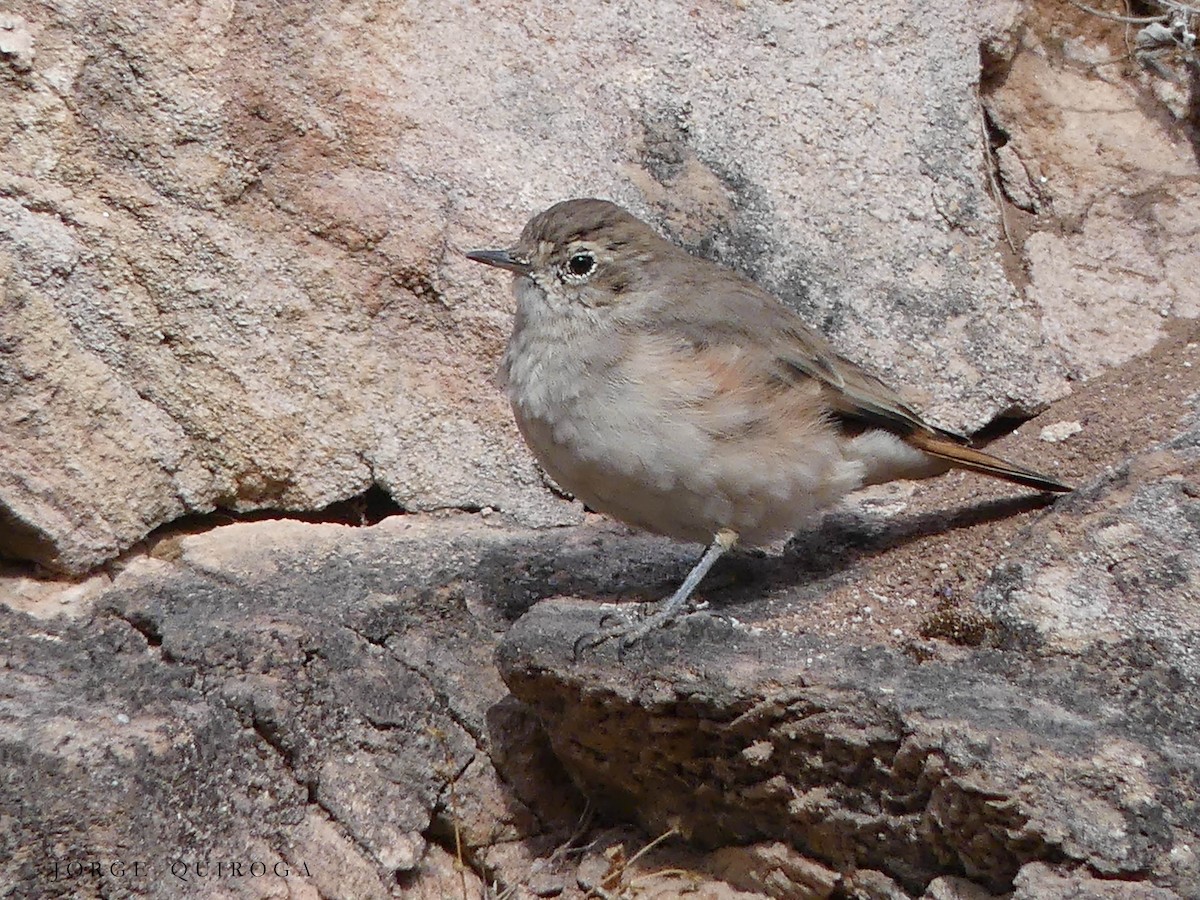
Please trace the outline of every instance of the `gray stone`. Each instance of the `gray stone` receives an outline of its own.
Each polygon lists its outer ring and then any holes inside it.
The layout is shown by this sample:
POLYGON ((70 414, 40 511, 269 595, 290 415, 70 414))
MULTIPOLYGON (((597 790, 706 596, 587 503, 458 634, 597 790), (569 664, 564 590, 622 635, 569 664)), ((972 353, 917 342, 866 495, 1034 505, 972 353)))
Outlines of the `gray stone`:
MULTIPOLYGON (((853 357, 875 367, 946 426, 974 428, 1007 411, 1035 410, 1068 390, 1063 374, 1075 364, 1041 340, 1037 309, 1021 301, 992 248, 998 212, 983 168, 979 43, 1013 52, 1016 5, 930 10, 895 3, 836 11, 820 4, 744 3, 683 16, 675 3, 596 6, 581 29, 570 6, 530 16, 520 3, 414 11, 359 2, 302 16, 274 4, 70 4, 48 8, 17 0, 0 31, 0 132, 9 136, 0 152, 0 409, 6 465, 0 477, 0 552, 77 575, 117 556, 158 526, 194 512, 315 511, 378 486, 407 511, 495 508, 533 526, 578 523, 581 511, 546 489, 490 380, 510 321, 508 286, 463 260, 461 250, 509 240, 532 213, 554 201, 586 193, 618 199, 688 246, 751 274, 792 304, 853 357)), ((1113 338, 1153 343, 1159 324, 1140 322, 1113 338)), ((1164 285, 1190 277, 1186 265, 1164 274, 1164 285)))
POLYGON ((390 896, 395 885, 479 884, 475 872, 439 874, 438 849, 453 852, 455 830, 470 854, 489 842, 535 838, 554 814, 549 804, 540 821, 504 785, 489 761, 488 712, 505 694, 485 649, 496 640, 495 620, 478 618, 452 575, 478 565, 495 584, 504 565, 486 561, 487 548, 511 547, 512 534, 452 520, 416 528, 397 518, 372 530, 273 521, 232 527, 158 546, 159 554, 134 561, 97 600, 91 615, 40 621, 1 606, 4 702, 0 707, 0 747, 7 762, 0 786, 0 815, 10 824, 0 837, 3 890, 36 893, 56 883, 71 895, 131 891, 139 896, 172 897, 193 888, 206 895, 249 896, 306 885, 326 895, 390 896), (123 863, 121 877, 108 870, 68 877, 70 863, 123 863), (268 873, 251 879, 230 870, 262 863, 268 873))
POLYGON ((933 880, 928 886, 921 900, 995 900, 995 896, 967 879, 953 876, 945 876, 933 880))
POLYGON ((29 563, 0 569, 0 890, 12 896, 484 896, 581 898, 577 873, 649 895, 748 900, 772 897, 1197 897, 1197 458, 1197 177, 1187 97, 1096 62, 1122 50, 1118 26, 1007 1, 978 4, 593 4, 588 10, 497 1, 481 5, 55 4, 10 0, 0 25, 0 554, 29 563), (965 477, 867 490, 783 546, 723 561, 700 591, 720 617, 691 617, 618 659, 610 647, 574 660, 574 638, 675 586, 697 551, 599 520, 545 485, 490 378, 511 322, 508 286, 462 259, 461 250, 507 241, 530 214, 558 199, 587 194, 615 198, 691 249, 750 273, 944 425, 997 434, 1053 401, 1053 414, 998 440, 996 450, 1081 485, 1055 505, 965 477), (377 521, 385 499, 393 515, 374 527, 228 519, 266 510, 359 524, 377 521), (583 821, 581 788, 618 823, 583 821))
POLYGON ((1085 870, 1071 870, 1040 863, 1032 863, 1023 867, 1016 880, 1010 900, 1177 900, 1182 896, 1194 896, 1190 892, 1182 895, 1151 884, 1116 882, 1096 877, 1085 870))
MULTIPOLYGON (((800 542, 790 578, 775 574, 749 591, 714 584, 706 592, 726 618, 702 614, 684 619, 622 655, 607 644, 576 660, 571 647, 600 624, 593 604, 568 599, 540 602, 507 633, 498 657, 509 690, 536 711, 573 780, 610 814, 639 822, 652 834, 673 824, 704 847, 778 841, 840 873, 872 869, 917 895, 936 877, 955 872, 992 893, 1007 892, 1028 863, 1071 861, 1119 886, 1151 881, 1170 897, 1200 892, 1200 869, 1189 849, 1200 841, 1200 761, 1194 741, 1200 730, 1195 586, 1200 580, 1196 415, 1184 410, 1183 431, 1141 448, 1119 466, 1100 473, 1042 515, 1012 528, 981 588, 952 607, 960 619, 978 617, 980 630, 939 632, 937 640, 916 641, 867 620, 896 615, 887 596, 888 567, 906 567, 903 514, 858 535, 860 556, 810 560, 809 551, 853 539, 855 522, 835 517, 800 542), (839 594, 879 596, 879 611, 839 629, 839 594), (780 609, 789 604, 808 607, 798 620, 780 609), (870 560, 873 545, 884 555, 877 568, 870 560)), ((1183 338, 1170 356, 1129 365, 1112 383, 1128 385, 1145 418, 1180 424, 1175 397, 1196 395, 1198 376, 1178 362, 1194 353, 1195 342, 1183 338), (1162 378, 1164 372, 1183 372, 1181 385, 1162 378)), ((1115 389, 1101 383, 1076 398, 1079 410, 1109 406, 1114 436, 1129 448, 1115 389)), ((971 543, 964 537, 949 545, 945 558, 955 560, 971 543)))

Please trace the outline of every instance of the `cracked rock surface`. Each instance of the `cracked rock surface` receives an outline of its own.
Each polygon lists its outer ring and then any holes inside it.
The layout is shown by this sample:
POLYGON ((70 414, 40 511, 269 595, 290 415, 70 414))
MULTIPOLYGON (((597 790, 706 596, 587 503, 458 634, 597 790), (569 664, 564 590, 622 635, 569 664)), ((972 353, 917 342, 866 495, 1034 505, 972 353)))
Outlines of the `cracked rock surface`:
MULTIPOLYGON (((368 528, 272 520, 163 536, 110 572, 70 586, 8 574, 0 655, 0 728, 3 889, 17 896, 179 896, 182 880, 194 896, 484 897, 484 882, 519 896, 584 896, 587 884, 709 897, 1188 898, 1200 890, 1200 767, 1194 746, 1200 685, 1196 656, 1200 364, 1195 328, 1183 326, 1155 356, 1134 360, 1053 410, 1089 426, 1067 442, 1044 442, 1042 460, 1081 486, 1049 507, 964 476, 864 494, 782 548, 721 563, 702 592, 711 605, 620 655, 608 645, 574 658, 574 639, 670 588, 686 570, 695 550, 591 518, 582 526, 548 531, 521 528, 496 515, 394 516, 368 528), (1134 437, 1123 426, 1135 405, 1147 425, 1134 437), (648 839, 669 831, 673 837, 631 862, 648 839), (1080 478, 1083 458, 1103 467, 1080 478)), ((1012 455, 1046 427, 1036 420, 1000 443, 1012 455)))
POLYGON ((456 519, 416 526, 402 517, 371 529, 272 522, 230 526, 202 536, 159 544, 155 555, 137 560, 100 591, 88 617, 41 620, 4 609, 4 682, 0 734, 6 776, 0 788, 0 808, 10 824, 0 841, 6 890, 38 888, 61 896, 128 891, 174 897, 186 886, 210 896, 262 896, 298 883, 327 896, 380 896, 415 883, 431 896, 479 882, 473 872, 454 873, 455 830, 475 851, 537 840, 545 817, 570 814, 573 794, 535 814, 519 798, 533 777, 520 771, 512 788, 491 756, 493 721, 516 736, 522 713, 497 707, 505 694, 488 653, 503 620, 455 579, 464 571, 488 571, 487 583, 503 581, 514 535, 456 519), (141 862, 146 875, 64 877, 70 862, 141 862), (221 878, 216 865, 290 869, 290 878, 221 878), (54 883, 51 859, 61 861, 62 880, 54 883))
POLYGON ((1200 896, 1200 424, 1196 86, 1125 65, 1120 27, 1062 3, 874 4, 648 2, 580 7, 490 0, 472 4, 56 3, 10 0, 0 12, 0 897, 697 898, 704 900, 1183 900, 1200 896), (862 491, 784 544, 720 561, 697 595, 709 606, 621 654, 608 645, 575 657, 576 638, 671 592, 699 550, 628 531, 550 489, 520 441, 490 376, 512 321, 508 285, 461 258, 461 250, 507 243, 533 211, 578 194, 613 197, 680 243, 756 277, 941 424, 996 438, 994 450, 1079 486, 1056 502, 964 474, 862 491))

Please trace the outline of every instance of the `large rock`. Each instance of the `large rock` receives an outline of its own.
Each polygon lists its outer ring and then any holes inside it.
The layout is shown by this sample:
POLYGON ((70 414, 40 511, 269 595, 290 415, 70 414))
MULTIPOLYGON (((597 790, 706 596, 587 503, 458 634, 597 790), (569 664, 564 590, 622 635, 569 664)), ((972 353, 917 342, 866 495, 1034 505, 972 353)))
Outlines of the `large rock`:
MULTIPOLYGON (((596 6, 582 28, 572 6, 529 14, 522 4, 378 6, 365 0, 323 10, 269 3, 43 4, 14 0, 0 26, 0 413, 6 465, 0 478, 0 551, 76 574, 116 556, 157 526, 193 511, 317 510, 378 485, 406 510, 501 508, 528 524, 578 522, 579 510, 546 491, 489 379, 510 324, 507 285, 461 259, 462 249, 508 241, 531 213, 565 196, 608 195, 648 217, 674 238, 751 273, 948 426, 975 429, 998 415, 1034 411, 1067 391, 1066 375, 1088 373, 1159 337, 1159 310, 1191 315, 1189 267, 1116 257, 1100 266, 1109 282, 1133 268, 1160 282, 1163 301, 1142 312, 1110 292, 1080 301, 1062 265, 1111 237, 1111 221, 1071 238, 1070 252, 1030 241, 1035 304, 1017 294, 994 250, 998 214, 977 94, 982 40, 992 69, 1007 64, 1020 5, 986 3, 982 10, 897 3, 833 11, 823 4, 733 4, 682 10, 674 3, 596 6)), ((1169 229, 1180 259, 1188 246, 1186 204, 1154 189, 1187 168, 1183 142, 1140 117, 1133 90, 1121 82, 1105 87, 1107 104, 1122 104, 1125 144, 1151 138, 1168 159, 1134 178, 1141 198, 1134 235, 1169 229)), ((992 115, 1015 134, 1044 103, 1074 104, 1078 91, 1010 94, 1006 83, 990 92, 992 115)), ((1008 146, 1031 165, 1060 132, 1045 128, 1008 146)), ((1047 68, 1045 54, 1031 45, 1013 74, 1047 68)), ((1087 225, 1087 191, 1057 176, 1048 189, 1076 192, 1087 225)), ((1064 168, 1075 165, 1072 144, 1058 149, 1064 168)), ((1112 171, 1102 170, 1085 187, 1095 192, 1112 171)))
POLYGON ((1197 895, 1197 797, 1196 344, 1194 177, 1186 92, 1150 75, 1091 65, 1123 51, 1120 30, 1087 14, 1004 3, 829 8, 812 4, 600 4, 589 8, 489 5, 65 4, 12 2, 0 19, 0 553, 39 564, 0 570, 0 894, 51 896, 463 896, 582 896, 589 891, 714 898, 1164 899, 1197 895), (997 450, 1082 486, 1054 504, 966 476, 865 491, 785 546, 722 562, 700 594, 728 618, 690 618, 617 659, 611 646, 575 660, 573 639, 678 583, 697 550, 600 521, 546 488, 489 380, 511 320, 507 285, 461 259, 461 249, 505 242, 537 208, 584 193, 616 198, 686 245, 750 272, 947 425, 996 433, 1052 401, 1050 412, 997 443, 997 450), (161 527, 191 512, 278 510, 374 522, 383 491, 406 512, 370 528, 199 518, 161 527), (610 818, 580 821, 583 790, 610 818))
POLYGON ((776 842, 836 872, 877 871, 911 897, 948 872, 997 894, 1019 887, 1018 897, 1056 897, 1045 884, 1087 882, 1092 872, 1109 882, 1102 897, 1188 897, 1200 894, 1200 758, 1194 744, 1200 725, 1200 594, 1200 415, 1179 399, 1200 396, 1193 329, 1155 360, 1137 362, 1073 400, 1076 415, 1111 434, 1090 439, 1137 451, 1037 517, 991 524, 981 539, 959 532, 1018 509, 976 500, 974 512, 930 509, 966 484, 932 486, 899 507, 860 506, 854 517, 842 512, 772 561, 743 562, 733 581, 755 579, 754 590, 712 584, 706 592, 723 617, 697 614, 625 651, 609 644, 576 658, 574 641, 601 626, 594 603, 559 599, 538 604, 507 633, 498 658, 508 687, 543 721, 557 756, 586 794, 618 818, 638 821, 652 835, 673 827, 699 846, 720 850, 776 842), (948 566, 971 571, 982 557, 989 559, 981 588, 964 595, 945 580, 948 566), (1137 408, 1161 433, 1131 436, 1121 422, 1137 408), (1021 876, 1029 865, 1065 866, 1062 871, 1021 876))
POLYGON ((384 896, 414 884, 430 896, 447 896, 478 882, 489 856, 533 844, 555 822, 578 814, 570 791, 532 813, 519 795, 537 785, 536 774, 493 762, 489 729, 502 727, 514 741, 521 733, 522 712, 499 705, 505 694, 488 653, 505 621, 477 584, 503 585, 517 560, 537 552, 512 534, 458 518, 419 524, 397 517, 371 530, 276 521, 232 526, 196 537, 167 539, 121 573, 75 616, 41 620, 3 607, 3 699, 0 703, 0 753, 5 761, 0 787, 0 892, 22 895, 257 896, 384 896), (473 570, 480 580, 467 587, 459 578, 473 570), (460 875, 453 862, 470 853, 460 875))

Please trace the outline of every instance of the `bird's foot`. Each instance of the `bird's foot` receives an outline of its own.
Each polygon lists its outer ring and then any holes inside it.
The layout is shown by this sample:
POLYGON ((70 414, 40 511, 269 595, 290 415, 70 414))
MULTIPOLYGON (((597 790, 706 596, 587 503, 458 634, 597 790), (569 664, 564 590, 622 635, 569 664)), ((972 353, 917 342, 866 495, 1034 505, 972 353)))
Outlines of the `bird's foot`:
POLYGON ((625 651, 654 631, 667 625, 676 619, 689 605, 693 593, 701 580, 720 556, 736 544, 739 535, 730 530, 724 529, 717 533, 701 558, 691 570, 678 589, 650 616, 608 627, 603 626, 608 616, 601 620, 601 630, 581 635, 574 643, 574 656, 577 660, 583 651, 592 649, 610 640, 618 641, 618 658, 622 657, 625 651))
POLYGON ((625 652, 652 633, 668 626, 678 619, 691 615, 704 609, 708 603, 697 604, 681 608, 664 601, 658 610, 651 614, 647 614, 648 604, 640 604, 634 613, 632 619, 625 618, 619 613, 609 613, 602 617, 599 629, 582 635, 574 642, 573 653, 576 660, 584 653, 610 641, 616 641, 618 658, 622 658, 625 652))

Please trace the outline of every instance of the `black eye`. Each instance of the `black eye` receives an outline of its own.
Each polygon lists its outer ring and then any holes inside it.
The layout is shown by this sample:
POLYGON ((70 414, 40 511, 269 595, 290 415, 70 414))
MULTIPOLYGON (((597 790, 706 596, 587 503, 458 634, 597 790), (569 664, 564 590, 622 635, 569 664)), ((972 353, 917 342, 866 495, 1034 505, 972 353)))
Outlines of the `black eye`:
POLYGON ((595 267, 596 263, 595 258, 591 253, 585 252, 581 252, 572 255, 567 262, 567 271, 572 275, 578 277, 584 277, 591 274, 595 267))

